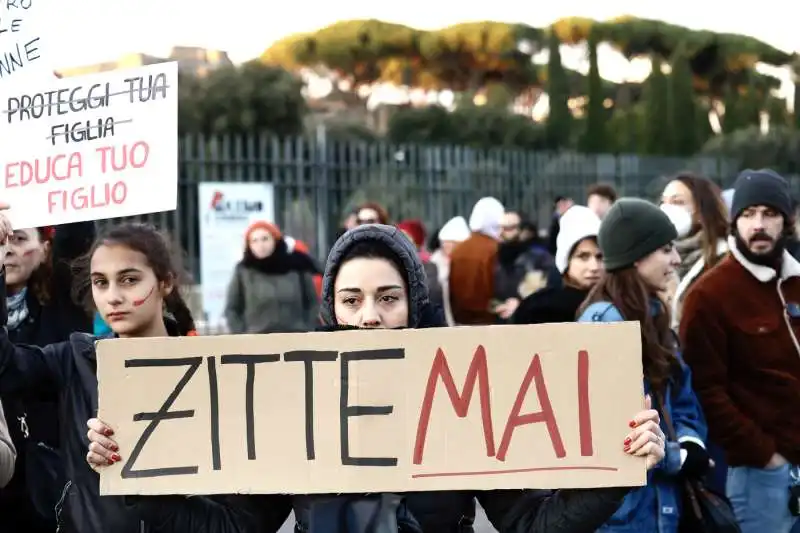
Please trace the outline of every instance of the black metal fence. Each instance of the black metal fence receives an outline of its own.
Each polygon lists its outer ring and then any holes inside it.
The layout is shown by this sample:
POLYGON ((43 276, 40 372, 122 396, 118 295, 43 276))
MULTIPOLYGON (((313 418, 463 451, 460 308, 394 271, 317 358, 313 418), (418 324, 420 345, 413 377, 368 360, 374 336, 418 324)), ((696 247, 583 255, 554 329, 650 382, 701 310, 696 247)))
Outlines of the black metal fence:
POLYGON ((324 258, 342 218, 348 210, 366 200, 378 201, 387 207, 393 219, 419 218, 430 228, 436 228, 457 213, 468 217, 473 204, 482 196, 493 195, 505 204, 536 216, 541 224, 545 224, 550 216, 553 199, 559 195, 570 196, 579 202, 585 201, 585 188, 599 182, 613 184, 621 194, 657 199, 671 174, 688 169, 701 173, 723 185, 729 184, 737 172, 736 162, 711 158, 679 158, 528 152, 517 150, 480 150, 457 146, 402 145, 331 140, 321 128, 315 136, 280 139, 265 135, 209 138, 198 135, 183 137, 180 142, 179 197, 177 211, 146 215, 134 218, 149 221, 172 232, 187 254, 189 270, 197 277, 199 250, 198 227, 198 182, 268 182, 274 185, 277 222, 285 232, 307 242, 319 258, 324 258))

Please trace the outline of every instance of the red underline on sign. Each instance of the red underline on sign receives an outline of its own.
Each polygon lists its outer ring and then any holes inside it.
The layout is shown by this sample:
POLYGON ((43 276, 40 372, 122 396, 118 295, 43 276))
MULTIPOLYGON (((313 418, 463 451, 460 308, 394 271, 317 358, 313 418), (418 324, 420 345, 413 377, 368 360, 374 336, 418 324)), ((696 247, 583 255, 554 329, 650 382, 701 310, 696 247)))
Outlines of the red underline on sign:
POLYGON ((412 474, 412 479, 442 477, 460 477, 481 476, 524 473, 539 472, 570 471, 598 471, 617 472, 618 468, 613 467, 589 466, 563 466, 561 467, 547 467, 525 468, 480 471, 462 472, 439 472, 412 474))

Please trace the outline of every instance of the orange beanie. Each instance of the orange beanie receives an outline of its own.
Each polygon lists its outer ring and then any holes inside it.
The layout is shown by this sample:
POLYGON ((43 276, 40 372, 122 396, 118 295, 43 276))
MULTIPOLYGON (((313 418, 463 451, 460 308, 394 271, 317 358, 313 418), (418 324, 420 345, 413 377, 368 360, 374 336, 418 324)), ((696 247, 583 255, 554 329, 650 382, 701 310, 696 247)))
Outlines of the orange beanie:
POLYGON ((249 243, 251 235, 253 231, 260 229, 267 231, 276 241, 282 238, 282 234, 278 226, 269 222, 259 220, 251 223, 248 227, 245 233, 245 242, 249 243))

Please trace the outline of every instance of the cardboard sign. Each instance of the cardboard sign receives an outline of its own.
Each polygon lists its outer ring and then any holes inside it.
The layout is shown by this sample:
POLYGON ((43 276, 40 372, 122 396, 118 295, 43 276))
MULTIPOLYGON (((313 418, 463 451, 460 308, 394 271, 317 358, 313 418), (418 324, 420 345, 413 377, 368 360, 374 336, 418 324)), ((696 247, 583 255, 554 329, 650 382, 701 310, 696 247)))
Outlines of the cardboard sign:
POLYGON ((629 421, 644 405, 639 323, 469 327, 147 339, 103 340, 98 342, 99 416, 113 427, 123 461, 102 471, 100 494, 335 493, 471 489, 639 486, 646 484, 645 462, 622 451, 629 421))
POLYGON ((48 8, 51 16, 58 17, 54 10, 57 6, 49 0, 3 0, 0 4, 0 86, 7 87, 11 84, 27 78, 41 78, 41 73, 51 71, 49 54, 46 48, 47 18, 48 8))
POLYGON ((55 80, 47 86, 14 84, 9 90, 0 84, 0 136, 3 140, 3 149, 0 154, 1 186, 0 198, 11 204, 10 219, 15 228, 24 228, 127 216, 175 209, 177 204, 178 133, 177 120, 177 62, 87 76, 55 80))

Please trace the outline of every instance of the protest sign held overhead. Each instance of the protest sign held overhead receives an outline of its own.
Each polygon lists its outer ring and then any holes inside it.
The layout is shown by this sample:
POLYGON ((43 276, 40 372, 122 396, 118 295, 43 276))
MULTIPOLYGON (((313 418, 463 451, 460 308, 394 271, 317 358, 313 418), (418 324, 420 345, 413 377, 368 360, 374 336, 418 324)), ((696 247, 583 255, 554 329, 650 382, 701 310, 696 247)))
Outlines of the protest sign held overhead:
POLYGON ((642 486, 647 482, 645 460, 625 454, 622 445, 630 417, 644 407, 639 323, 620 323, 379 330, 176 338, 100 340, 98 344, 99 416, 113 427, 123 461, 101 471, 101 494, 327 493, 642 486))
POLYGON ((177 63, 172 62, 87 76, 55 80, 47 86, 28 84, 0 85, 0 101, 3 105, 0 120, 0 135, 4 140, 4 148, 0 157, 2 172, 2 198, 11 205, 10 218, 15 227, 35 227, 172 210, 177 206, 178 129, 177 124, 177 63))
POLYGON ((50 61, 45 45, 47 41, 46 16, 48 8, 56 7, 51 0, 3 0, 0 4, 0 87, 6 87, 13 83, 51 69, 50 61))

